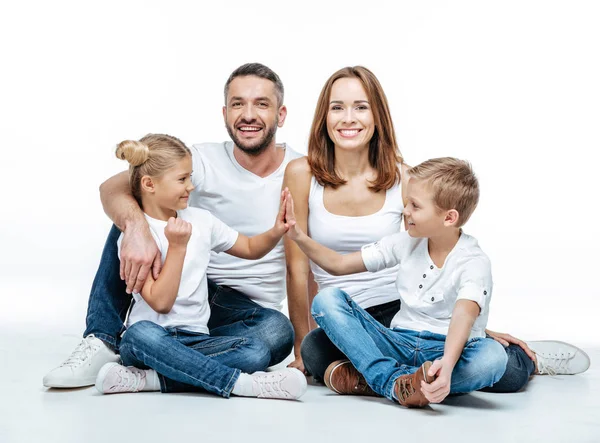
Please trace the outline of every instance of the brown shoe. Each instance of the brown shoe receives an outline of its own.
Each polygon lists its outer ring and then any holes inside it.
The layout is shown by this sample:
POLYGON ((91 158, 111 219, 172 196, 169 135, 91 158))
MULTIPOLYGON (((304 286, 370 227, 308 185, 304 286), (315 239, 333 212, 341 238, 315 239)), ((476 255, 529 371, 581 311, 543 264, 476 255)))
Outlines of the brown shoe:
POLYGON ((423 380, 429 383, 436 379, 433 377, 428 377, 427 372, 433 363, 431 361, 427 361, 414 373, 401 376, 396 380, 394 389, 400 405, 407 407, 422 407, 428 405, 429 401, 426 399, 421 390, 421 381, 423 380))
POLYGON ((349 360, 339 360, 330 364, 327 368, 324 375, 324 381, 327 387, 338 394, 345 395, 353 395, 378 396, 367 383, 363 375, 353 366, 349 360))

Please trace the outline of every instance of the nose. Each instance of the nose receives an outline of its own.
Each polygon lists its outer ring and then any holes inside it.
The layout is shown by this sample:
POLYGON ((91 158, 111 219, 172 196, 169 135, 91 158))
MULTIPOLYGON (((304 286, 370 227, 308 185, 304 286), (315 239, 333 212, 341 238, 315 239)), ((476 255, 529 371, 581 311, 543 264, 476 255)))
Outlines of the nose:
POLYGON ((250 105, 245 106, 242 115, 243 119, 248 122, 255 120, 255 111, 253 106, 249 104, 250 105))
POLYGON ((344 114, 344 123, 353 123, 356 121, 354 115, 354 110, 352 106, 349 106, 346 110, 344 114))
POLYGON ((188 193, 194 190, 195 188, 195 186, 194 185, 190 183, 186 188, 186 190, 188 193))

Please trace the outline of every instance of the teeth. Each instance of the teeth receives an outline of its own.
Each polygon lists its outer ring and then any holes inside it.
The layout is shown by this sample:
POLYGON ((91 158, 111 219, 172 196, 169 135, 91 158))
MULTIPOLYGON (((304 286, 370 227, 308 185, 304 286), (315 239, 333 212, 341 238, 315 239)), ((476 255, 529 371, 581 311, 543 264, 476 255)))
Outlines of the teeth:
POLYGON ((239 129, 243 131, 253 131, 255 132, 260 130, 260 128, 250 127, 240 127, 239 129))
POLYGON ((341 130, 342 135, 347 136, 353 136, 357 134, 358 134, 359 130, 341 130))

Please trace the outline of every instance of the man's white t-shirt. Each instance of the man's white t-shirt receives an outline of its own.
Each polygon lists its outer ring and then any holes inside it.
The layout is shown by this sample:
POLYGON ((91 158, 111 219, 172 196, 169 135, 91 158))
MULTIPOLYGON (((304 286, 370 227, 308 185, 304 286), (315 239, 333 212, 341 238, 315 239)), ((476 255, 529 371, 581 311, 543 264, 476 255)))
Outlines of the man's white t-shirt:
MULTIPOLYGON (((190 197, 189 205, 207 210, 225 223, 244 235, 252 236, 265 232, 273 227, 279 208, 281 191, 285 169, 290 161, 303 156, 284 145, 285 153, 284 159, 279 168, 267 177, 260 177, 242 167, 234 157, 234 143, 230 142, 197 144, 192 147, 193 168, 192 179, 195 188, 190 197)), ((207 272, 209 278, 217 284, 227 286, 242 292, 261 306, 280 310, 286 295, 285 286, 285 258, 282 239, 275 248, 262 258, 257 260, 246 260, 223 254, 212 253, 207 272)))
MULTIPOLYGON (((190 331, 209 334, 209 330, 207 326, 210 315, 206 272, 211 253, 216 254, 230 249, 236 242, 238 233, 207 211, 196 208, 188 208, 176 212, 178 216, 192 225, 192 232, 187 247, 178 294, 170 313, 160 314, 153 310, 139 294, 132 294, 135 302, 129 314, 127 322, 127 327, 139 321, 148 320, 166 328, 173 327, 190 331)), ((167 222, 155 219, 145 214, 152 234, 162 255, 162 264, 165 261, 168 249, 168 241, 164 232, 167 222)), ((120 257, 122 233, 118 240, 118 248, 120 257)))
POLYGON ((367 269, 372 272, 399 265, 396 281, 396 287, 400 295, 401 309, 392 320, 390 327, 421 331, 425 330, 440 334, 447 335, 453 309, 457 300, 465 299, 476 302, 481 310, 472 328, 469 338, 485 337, 492 287, 491 265, 488 257, 480 248, 476 239, 464 233, 461 234, 457 243, 446 259, 442 268, 438 268, 430 258, 427 238, 412 238, 407 231, 384 237, 379 241, 362 247, 362 258, 367 269))

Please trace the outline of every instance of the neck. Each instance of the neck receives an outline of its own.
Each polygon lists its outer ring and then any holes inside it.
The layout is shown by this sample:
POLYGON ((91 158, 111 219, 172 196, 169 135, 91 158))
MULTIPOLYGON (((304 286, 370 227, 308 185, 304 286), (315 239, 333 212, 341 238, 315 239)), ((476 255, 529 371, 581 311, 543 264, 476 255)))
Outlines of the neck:
POLYGON ((369 163, 368 154, 368 146, 355 150, 350 150, 340 149, 336 146, 334 149, 335 155, 335 169, 343 179, 348 180, 356 177, 360 177, 372 173, 373 169, 369 163))
POLYGON ((171 217, 176 217, 177 215, 176 210, 161 207, 154 202, 148 198, 142 198, 142 207, 144 212, 149 216, 153 218, 158 220, 167 221, 171 217))
POLYGON ((431 257, 437 265, 437 261, 441 261, 443 263, 449 254, 456 245, 461 235, 461 230, 458 228, 450 228, 452 229, 446 230, 438 235, 434 236, 428 238, 428 250, 431 257))
POLYGON ((271 144, 263 151, 257 155, 250 155, 234 145, 234 156, 237 162, 245 169, 260 177, 265 177, 277 170, 283 161, 285 154, 285 150, 280 146, 276 145, 274 139, 271 144))

